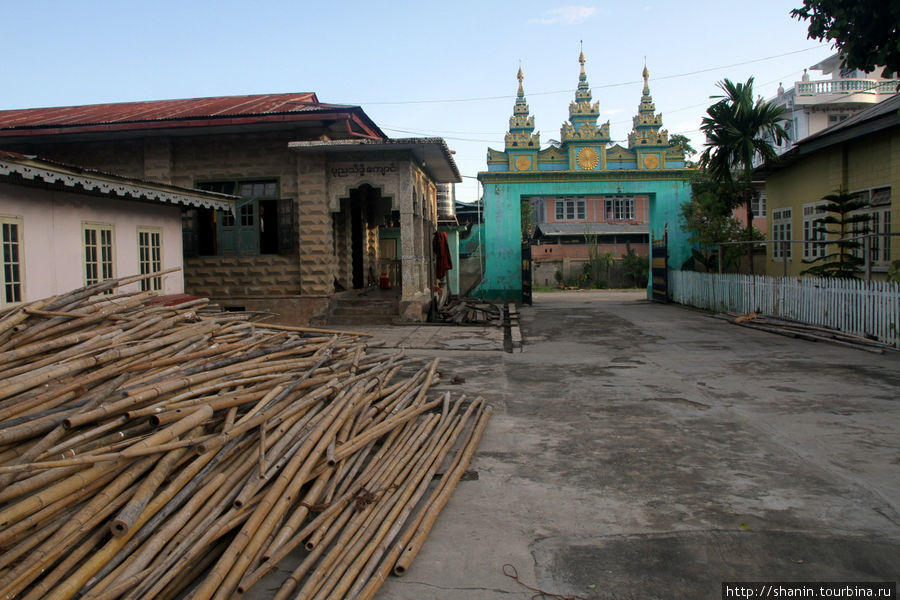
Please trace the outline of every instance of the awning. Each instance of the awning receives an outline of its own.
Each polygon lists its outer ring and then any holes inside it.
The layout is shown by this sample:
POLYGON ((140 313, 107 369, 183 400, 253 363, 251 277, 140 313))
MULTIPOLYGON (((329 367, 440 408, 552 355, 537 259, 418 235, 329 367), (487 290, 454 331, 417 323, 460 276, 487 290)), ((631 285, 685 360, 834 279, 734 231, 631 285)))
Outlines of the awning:
POLYGON ((649 226, 645 224, 615 223, 564 222, 562 223, 542 223, 535 226, 539 233, 545 237, 564 236, 589 235, 606 236, 620 234, 649 235, 649 226))
POLYGON ((81 191, 129 200, 164 203, 231 211, 237 198, 233 196, 124 177, 50 161, 31 156, 8 152, 0 151, 0 180, 10 183, 15 183, 17 178, 24 180, 49 186, 63 186, 77 191, 81 191))

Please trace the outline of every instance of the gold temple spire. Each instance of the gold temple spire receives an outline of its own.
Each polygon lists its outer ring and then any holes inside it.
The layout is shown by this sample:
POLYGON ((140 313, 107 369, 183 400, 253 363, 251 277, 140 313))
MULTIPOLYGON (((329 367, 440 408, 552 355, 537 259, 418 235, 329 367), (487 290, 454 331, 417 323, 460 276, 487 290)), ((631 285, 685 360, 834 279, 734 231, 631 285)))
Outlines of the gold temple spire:
POLYGON ((580 53, 579 57, 580 69, 580 73, 583 77, 585 74, 585 65, 586 59, 583 50, 583 41, 580 40, 580 53))
POLYGON ((645 56, 645 62, 644 67, 642 72, 642 76, 644 81, 643 92, 645 95, 649 95, 649 85, 648 81, 649 77, 649 71, 647 67, 646 60, 645 56))

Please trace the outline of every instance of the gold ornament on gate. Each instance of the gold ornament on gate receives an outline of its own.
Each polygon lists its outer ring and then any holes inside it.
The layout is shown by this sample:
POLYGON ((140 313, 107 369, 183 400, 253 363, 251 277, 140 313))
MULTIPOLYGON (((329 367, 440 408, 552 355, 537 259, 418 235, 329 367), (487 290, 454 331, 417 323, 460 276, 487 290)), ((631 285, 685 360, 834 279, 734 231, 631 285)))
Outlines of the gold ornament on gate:
POLYGON ((659 157, 655 154, 646 154, 643 158, 643 164, 645 168, 650 169, 654 169, 658 167, 659 163, 659 157))
POLYGON ((577 162, 580 167, 585 170, 593 170, 599 164, 600 156, 598 152, 594 148, 586 147, 581 149, 580 149, 577 155, 577 162))

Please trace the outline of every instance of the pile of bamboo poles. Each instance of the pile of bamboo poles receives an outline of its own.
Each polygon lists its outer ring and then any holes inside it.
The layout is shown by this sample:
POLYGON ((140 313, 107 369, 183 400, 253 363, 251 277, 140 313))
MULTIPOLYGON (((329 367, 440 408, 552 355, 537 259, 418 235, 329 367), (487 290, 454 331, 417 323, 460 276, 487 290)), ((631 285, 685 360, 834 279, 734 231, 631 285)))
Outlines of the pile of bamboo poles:
POLYGON ((439 309, 438 320, 449 323, 462 324, 474 324, 495 325, 502 328, 504 322, 504 311, 502 306, 487 302, 469 299, 458 299, 445 304, 439 309))
POLYGON ((777 316, 752 313, 745 315, 734 313, 727 313, 726 318, 733 324, 794 338, 810 341, 822 341, 854 348, 874 353, 881 354, 888 350, 896 350, 896 348, 868 337, 857 335, 827 327, 807 324, 777 316))
POLYGON ((362 335, 257 324, 241 313, 210 313, 203 299, 172 306, 149 303, 150 293, 104 294, 141 277, 106 282, 0 313, 0 598, 44 599, 235 598, 246 592, 277 566, 294 568, 274 598, 372 598, 388 573, 405 571, 469 463, 491 411, 482 400, 451 399, 449 393, 430 398, 437 365, 372 350, 373 343, 362 335))

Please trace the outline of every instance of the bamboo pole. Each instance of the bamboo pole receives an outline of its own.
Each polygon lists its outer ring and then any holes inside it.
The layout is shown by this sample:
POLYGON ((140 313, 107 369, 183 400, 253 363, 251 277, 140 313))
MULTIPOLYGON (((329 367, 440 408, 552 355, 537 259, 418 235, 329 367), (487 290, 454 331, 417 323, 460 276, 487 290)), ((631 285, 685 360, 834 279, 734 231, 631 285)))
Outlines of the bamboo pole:
MULTIPOLYGON (((446 438, 442 439, 431 459, 431 464, 421 481, 418 488, 392 526, 383 538, 382 542, 373 553, 354 586, 347 594, 347 598, 370 598, 382 585, 402 552, 408 540, 403 538, 389 547, 390 542, 398 536, 428 488, 430 482, 444 461, 446 456, 456 443, 469 420, 481 400, 475 400, 459 419, 457 425, 450 430, 446 438)), ((420 511, 408 527, 407 531, 415 533, 426 511, 420 511)), ((454 410, 462 403, 463 398, 459 398, 454 410)))
POLYGON ((62 481, 48 488, 21 500, 17 503, 0 510, 0 527, 15 522, 68 495, 85 486, 110 471, 121 468, 122 463, 107 463, 97 464, 88 469, 73 474, 62 481))
POLYGON ((184 455, 187 449, 176 449, 168 453, 158 462, 149 476, 145 478, 129 502, 111 523, 110 528, 113 535, 119 537, 125 535, 132 527, 156 491, 163 483, 184 455))
MULTIPOLYGON (((127 542, 125 548, 127 555, 144 540, 151 536, 186 501, 196 493, 206 481, 206 477, 214 471, 237 445, 230 448, 226 447, 215 453, 211 453, 198 456, 190 462, 186 466, 161 492, 154 497, 141 514, 141 518, 146 515, 147 519, 127 542)), ((116 566, 110 565, 106 568, 111 571, 116 566)), ((102 577, 106 575, 102 570, 98 576, 102 577)))
MULTIPOLYGON (((249 515, 255 510, 256 505, 252 504, 239 508, 232 508, 218 520, 216 525, 212 526, 213 515, 207 517, 200 526, 194 527, 192 533, 180 542, 181 551, 172 551, 162 560, 155 564, 152 574, 139 586, 126 597, 130 599, 153 597, 175 577, 179 569, 190 564, 200 554, 206 551, 207 547, 226 532, 244 523, 249 515)), ((226 506, 234 493, 233 489, 229 494, 220 497, 214 502, 209 503, 218 506, 226 506)), ((239 464, 244 467, 249 467, 250 463, 245 461, 239 464)))
MULTIPOLYGON (((129 538, 129 531, 133 536, 133 528, 118 536, 112 537, 101 550, 93 554, 90 559, 75 572, 69 575, 64 583, 53 591, 52 595, 48 596, 46 600, 68 600, 76 595, 81 587, 107 562, 125 545, 129 538)), ((183 525, 190 513, 197 509, 207 498, 202 494, 197 494, 185 507, 176 519, 172 520, 171 527, 183 525)), ((225 474, 219 473, 205 489, 214 489, 224 482, 225 474)))
POLYGON ((422 436, 420 431, 421 427, 410 427, 412 435, 405 442, 379 478, 374 478, 369 483, 369 487, 364 487, 362 496, 357 497, 356 513, 347 525, 343 527, 340 535, 332 545, 337 551, 327 553, 319 563, 313 573, 309 575, 298 593, 298 597, 312 598, 325 586, 335 572, 344 566, 339 562, 361 531, 365 531, 377 517, 379 512, 376 508, 379 498, 376 494, 381 494, 380 501, 385 502, 385 496, 393 498, 391 486, 398 472, 408 468, 408 458, 417 442, 422 436))
POLYGON ((309 439, 286 466, 235 540, 213 569, 195 595, 196 600, 213 597, 227 599, 234 590, 249 565, 250 558, 259 550, 265 538, 269 534, 298 486, 290 486, 291 480, 305 482, 305 478, 312 470, 318 458, 322 456, 327 445, 353 409, 359 394, 346 394, 347 401, 335 402, 310 434, 309 439), (282 494, 289 489, 288 495, 282 494))
POLYGON ((61 597, 59 593, 60 588, 53 588, 61 579, 66 578, 62 584, 63 588, 71 585, 71 581, 66 574, 89 554, 93 553, 107 533, 100 529, 95 529, 87 538, 68 553, 57 567, 43 576, 41 581, 35 586, 31 588, 28 594, 24 596, 23 600, 48 600, 61 597))
POLYGON ((367 560, 375 550, 379 542, 415 491, 415 485, 424 474, 420 467, 429 454, 420 452, 437 422, 438 416, 428 419, 430 425, 416 441, 410 453, 410 460, 404 462, 402 470, 395 475, 381 497, 373 505, 373 511, 371 516, 347 545, 341 548, 337 560, 338 568, 332 569, 327 581, 320 589, 316 597, 327 598, 343 598, 367 560), (414 458, 418 453, 419 459, 414 458))
POLYGON ((420 550, 438 515, 448 501, 453 490, 467 468, 492 413, 492 409, 488 405, 478 418, 472 432, 460 454, 459 458, 451 472, 442 478, 440 492, 434 497, 411 539, 405 544, 403 553, 394 567, 394 573, 400 576, 404 573, 420 550))
MULTIPOLYGON (((333 540, 341 531, 355 512, 352 507, 347 507, 336 519, 333 526, 329 528, 327 535, 321 544, 317 545, 288 577, 284 580, 272 600, 288 600, 303 580, 304 577, 320 558, 326 549, 333 540)), ((238 587, 239 591, 245 591, 238 587)))
POLYGON ((0 594, 15 595, 28 585, 67 549, 66 540, 71 536, 90 529, 99 515, 104 515, 104 511, 115 505, 114 500, 124 489, 130 486, 139 475, 151 467, 155 460, 154 456, 136 461, 129 466, 124 466, 120 474, 99 493, 92 498, 80 511, 37 550, 31 553, 28 558, 10 571, 0 581, 0 594))
POLYGON ((116 471, 110 473, 68 496, 63 498, 6 529, 2 532, 4 552, 0 553, 0 568, 4 568, 15 563, 19 557, 38 545, 55 532, 75 514, 84 500, 96 494, 97 490, 103 488, 117 475, 116 471))
POLYGON ((372 458, 368 465, 336 501, 329 502, 329 508, 324 511, 303 529, 273 552, 268 563, 264 565, 245 578, 242 584, 246 590, 268 570, 283 559, 285 555, 306 540, 306 551, 313 551, 323 544, 328 544, 329 533, 342 506, 355 499, 361 491, 379 487, 389 469, 397 463, 398 457, 416 431, 416 427, 408 423, 391 431, 382 445, 372 458))
POLYGON ((334 474, 334 468, 326 470, 317 478, 296 510, 286 520, 284 524, 280 527, 277 535, 270 543, 266 544, 266 549, 262 556, 265 561, 270 557, 272 552, 287 541, 300 526, 309 514, 311 510, 319 501, 324 489, 334 474))
POLYGON ((447 437, 458 404, 426 398, 437 379, 433 360, 411 378, 401 374, 405 366, 423 362, 395 353, 368 354, 379 342, 362 341, 355 333, 268 328, 252 322, 257 316, 197 312, 206 299, 179 307, 149 306, 147 293, 96 296, 123 284, 124 279, 79 290, 30 307, 33 313, 0 312, 0 483, 10 484, 0 490, 0 596, 145 598, 191 595, 223 599, 252 582, 292 549, 306 541, 319 557, 306 563, 320 595, 339 594, 366 578, 399 519, 408 519, 408 503, 420 492, 424 468, 447 437), (201 561, 209 561, 211 572, 198 580, 190 572, 201 561), (443 413, 424 416, 444 402, 443 413), (107 541, 110 520, 117 535, 107 541))
POLYGON ((265 323, 258 323, 256 327, 263 329, 269 329, 305 333, 328 334, 333 334, 363 337, 373 337, 373 334, 364 332, 316 328, 292 326, 281 325, 265 323))

